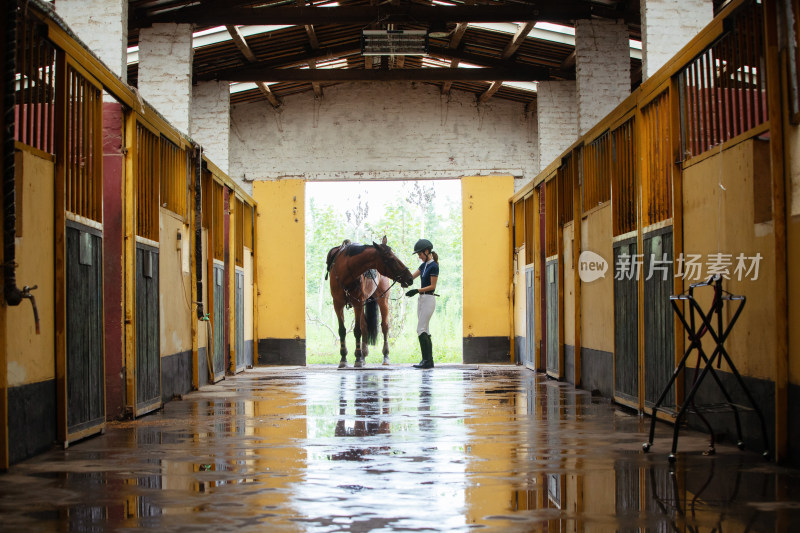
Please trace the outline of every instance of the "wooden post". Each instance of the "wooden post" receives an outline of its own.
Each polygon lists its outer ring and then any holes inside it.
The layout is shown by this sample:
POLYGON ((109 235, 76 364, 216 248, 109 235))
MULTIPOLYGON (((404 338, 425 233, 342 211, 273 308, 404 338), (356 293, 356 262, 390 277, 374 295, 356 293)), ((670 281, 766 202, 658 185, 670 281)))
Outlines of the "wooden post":
MULTIPOLYGON (((672 188, 673 248, 673 264, 684 251, 683 226, 683 179, 682 166, 683 158, 681 140, 681 116, 679 84, 676 77, 673 77, 669 87, 670 123, 670 151, 673 163, 671 168, 673 189, 672 188)), ((674 315, 674 366, 677 367, 685 351, 685 334, 682 324, 676 315, 674 315)), ((684 385, 683 372, 675 382, 675 397, 677 402, 684 397, 684 385)), ((682 277, 673 277, 673 294, 680 294, 685 290, 682 277)), ((683 301, 678 304, 683 308, 683 301)))
POLYGON ((785 460, 788 456, 788 377, 789 355, 788 344, 787 253, 786 184, 784 163, 783 110, 781 95, 782 82, 780 69, 777 12, 777 2, 773 0, 764 0, 763 6, 764 20, 763 32, 765 41, 764 60, 766 65, 767 91, 770 131, 773 235, 775 244, 774 271, 775 287, 775 337, 776 341, 775 360, 775 434, 774 451, 776 461, 785 460))
POLYGON ((199 389, 200 383, 198 371, 199 363, 198 319, 195 309, 196 303, 200 300, 197 290, 197 267, 195 259, 196 239, 195 225, 196 221, 195 202, 195 196, 197 192, 195 189, 195 180, 196 164, 200 163, 193 154, 188 159, 194 163, 192 164, 187 163, 187 188, 192 192, 189 196, 192 200, 186 210, 186 219, 189 229, 189 242, 190 288, 191 300, 192 304, 190 307, 190 322, 192 342, 192 388, 195 390, 199 389))
POLYGON ((229 190, 227 198, 228 214, 228 233, 227 237, 228 243, 227 256, 224 261, 230 266, 226 270, 228 293, 228 314, 226 318, 227 322, 226 328, 228 332, 227 336, 230 360, 229 371, 232 374, 236 374, 236 265, 235 256, 237 247, 236 240, 237 212, 236 214, 236 197, 233 190, 229 190))
POLYGON ((583 189, 582 184, 584 151, 579 147, 573 151, 574 164, 573 183, 573 243, 572 252, 574 295, 574 385, 579 388, 581 384, 581 320, 582 316, 580 267, 579 259, 582 246, 582 219, 583 209, 582 195, 583 189))
POLYGON ((134 417, 136 409, 136 270, 135 224, 136 220, 136 203, 135 184, 137 168, 136 162, 138 149, 137 140, 137 113, 128 111, 125 121, 126 170, 123 181, 124 199, 123 197, 124 265, 123 281, 124 289, 125 365, 126 399, 126 406, 130 415, 134 417))
POLYGON ((516 342, 515 319, 515 296, 516 274, 514 270, 515 241, 514 239, 515 231, 524 231, 524 228, 516 228, 514 215, 515 205, 513 201, 509 201, 508 210, 509 230, 508 234, 509 240, 510 259, 509 263, 510 269, 509 298, 510 338, 510 363, 516 362, 516 342))
POLYGON ((259 251, 257 226, 257 217, 260 216, 258 212, 258 206, 255 202, 253 205, 252 228, 253 235, 252 242, 252 252, 253 258, 251 270, 252 270, 253 282, 253 365, 257 367, 258 361, 258 295, 259 297, 257 272, 259 251))
MULTIPOLYGON (((643 238, 642 227, 644 219, 642 189, 642 154, 644 154, 644 137, 641 133, 643 116, 641 110, 641 105, 637 104, 635 111, 635 118, 633 128, 633 138, 639 142, 635 153, 639 157, 634 159, 633 177, 636 194, 637 248, 637 254, 631 259, 635 262, 639 256, 643 267, 643 238)), ((644 312, 644 277, 642 273, 642 268, 636 268, 638 293, 637 298, 638 333, 638 394, 637 405, 640 413, 644 411, 645 385, 645 351, 644 312)))
POLYGON ((55 348, 56 370, 57 439, 64 444, 67 440, 67 431, 66 346, 66 236, 65 194, 67 147, 67 105, 69 96, 67 88, 67 59, 64 51, 57 51, 56 60, 55 110, 54 127, 56 162, 54 192, 54 231, 55 249, 54 253, 55 265, 55 348))

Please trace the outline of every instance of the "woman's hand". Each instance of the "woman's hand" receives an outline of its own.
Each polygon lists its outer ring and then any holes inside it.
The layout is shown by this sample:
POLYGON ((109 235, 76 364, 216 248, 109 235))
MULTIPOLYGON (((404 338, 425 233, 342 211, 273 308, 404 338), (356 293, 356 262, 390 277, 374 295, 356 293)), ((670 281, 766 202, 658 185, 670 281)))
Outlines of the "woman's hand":
POLYGON ((419 291, 418 289, 411 289, 405 293, 405 295, 411 297, 416 295, 420 292, 419 291))

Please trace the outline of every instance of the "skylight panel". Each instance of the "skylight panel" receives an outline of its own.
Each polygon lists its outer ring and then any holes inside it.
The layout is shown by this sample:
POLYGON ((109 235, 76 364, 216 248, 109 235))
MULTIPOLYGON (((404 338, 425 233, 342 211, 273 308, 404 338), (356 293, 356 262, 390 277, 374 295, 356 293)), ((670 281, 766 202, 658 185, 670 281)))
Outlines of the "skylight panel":
MULTIPOLYGON (((230 34, 224 26, 220 26, 193 33, 193 48, 196 49, 231 40, 230 34)), ((244 25, 237 26, 241 34, 245 37, 272 32, 293 27, 290 25, 244 25)), ((127 48, 127 65, 138 63, 138 58, 139 46, 135 46, 127 48)), ((333 2, 331 5, 337 4, 333 2)))
MULTIPOLYGON (((255 82, 234 82, 230 84, 230 94, 234 94, 251 90, 254 90, 258 88, 255 82)), ((266 86, 272 85, 278 82, 266 82, 266 86)))

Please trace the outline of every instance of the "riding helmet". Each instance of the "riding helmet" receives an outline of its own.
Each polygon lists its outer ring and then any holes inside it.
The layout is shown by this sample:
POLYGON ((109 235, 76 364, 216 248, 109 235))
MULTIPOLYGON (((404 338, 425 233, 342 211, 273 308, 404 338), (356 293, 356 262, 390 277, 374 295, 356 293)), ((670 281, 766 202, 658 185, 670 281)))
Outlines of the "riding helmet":
POLYGON ((414 253, 418 253, 423 251, 427 249, 432 250, 433 246, 432 242, 424 238, 417 241, 414 246, 414 253))

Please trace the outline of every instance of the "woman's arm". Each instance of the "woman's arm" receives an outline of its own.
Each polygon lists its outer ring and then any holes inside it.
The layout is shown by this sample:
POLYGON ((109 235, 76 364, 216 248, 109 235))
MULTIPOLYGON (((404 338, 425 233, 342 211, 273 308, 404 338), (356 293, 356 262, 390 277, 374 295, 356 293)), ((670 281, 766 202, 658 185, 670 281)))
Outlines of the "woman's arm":
POLYGON ((420 276, 421 273, 419 269, 416 269, 412 274, 412 279, 415 279, 420 276))

